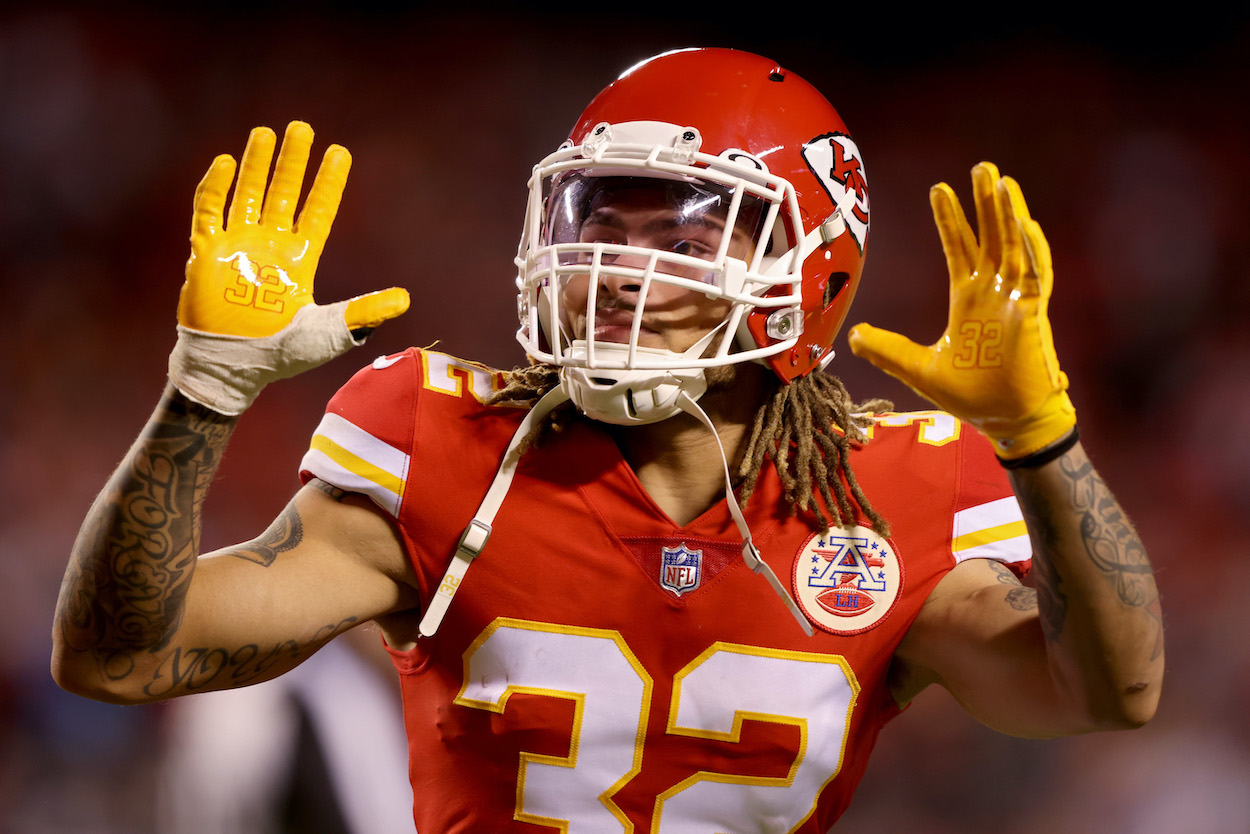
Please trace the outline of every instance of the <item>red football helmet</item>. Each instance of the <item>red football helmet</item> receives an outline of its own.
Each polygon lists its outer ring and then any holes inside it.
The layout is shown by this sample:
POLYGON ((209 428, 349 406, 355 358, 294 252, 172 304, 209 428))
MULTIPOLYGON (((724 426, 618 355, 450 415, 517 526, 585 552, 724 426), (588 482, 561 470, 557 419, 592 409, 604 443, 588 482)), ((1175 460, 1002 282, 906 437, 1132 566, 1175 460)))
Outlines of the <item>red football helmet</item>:
POLYGON ((695 398, 703 392, 703 368, 745 361, 765 362, 786 382, 825 366, 861 275, 869 223, 869 202, 861 155, 837 112, 813 86, 764 57, 729 49, 686 49, 655 56, 626 71, 591 102, 560 149, 534 167, 526 222, 517 258, 521 326, 517 337, 531 357, 560 366, 572 398, 592 416, 618 423, 649 422, 676 413, 671 399, 678 388, 695 398), (706 338, 680 353, 640 344, 645 309, 660 309, 660 293, 696 289, 727 312, 706 338), (665 207, 681 230, 665 237, 616 233, 604 212, 621 201, 665 207), (602 312, 605 281, 630 281, 633 322, 622 324, 618 309, 609 328, 602 312))

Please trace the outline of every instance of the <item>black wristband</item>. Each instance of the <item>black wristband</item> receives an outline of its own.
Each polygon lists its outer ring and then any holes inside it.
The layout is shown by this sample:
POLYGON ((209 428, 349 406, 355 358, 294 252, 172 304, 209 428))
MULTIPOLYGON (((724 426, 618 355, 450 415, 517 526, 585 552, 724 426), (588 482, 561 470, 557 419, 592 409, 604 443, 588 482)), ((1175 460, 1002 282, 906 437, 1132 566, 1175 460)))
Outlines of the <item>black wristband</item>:
POLYGON ((1079 440, 1079 431, 1075 425, 1070 434, 1062 440, 1051 446, 1031 455, 1022 458, 1009 460, 999 458, 1000 465, 1009 470, 1040 467, 1060 457, 1074 447, 1079 440))

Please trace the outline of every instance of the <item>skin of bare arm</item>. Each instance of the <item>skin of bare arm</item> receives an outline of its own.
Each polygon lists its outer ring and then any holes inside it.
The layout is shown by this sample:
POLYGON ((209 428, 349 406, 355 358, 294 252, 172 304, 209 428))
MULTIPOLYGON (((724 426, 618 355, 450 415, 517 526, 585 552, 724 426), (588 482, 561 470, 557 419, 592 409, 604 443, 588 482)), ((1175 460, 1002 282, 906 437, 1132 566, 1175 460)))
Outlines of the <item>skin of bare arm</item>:
POLYGON ((411 572, 392 524, 372 503, 316 481, 304 487, 268 529, 252 541, 199 556, 200 509, 236 421, 190 402, 170 386, 150 421, 91 508, 78 537, 62 585, 53 628, 52 676, 67 691, 114 703, 143 703, 201 691, 249 685, 277 676, 297 665, 335 636, 361 623, 418 605, 411 572))
POLYGON ((1142 726, 1155 714, 1164 671, 1163 631, 1159 594, 1146 553, 1129 519, 1094 468, 1080 443, 1064 455, 1039 468, 1013 470, 1010 476, 1035 548, 1031 587, 1025 587, 1001 563, 975 558, 958 565, 935 588, 895 655, 891 678, 896 699, 905 704, 930 683, 942 684, 976 719, 992 728, 1017 736, 1042 737, 1142 726))

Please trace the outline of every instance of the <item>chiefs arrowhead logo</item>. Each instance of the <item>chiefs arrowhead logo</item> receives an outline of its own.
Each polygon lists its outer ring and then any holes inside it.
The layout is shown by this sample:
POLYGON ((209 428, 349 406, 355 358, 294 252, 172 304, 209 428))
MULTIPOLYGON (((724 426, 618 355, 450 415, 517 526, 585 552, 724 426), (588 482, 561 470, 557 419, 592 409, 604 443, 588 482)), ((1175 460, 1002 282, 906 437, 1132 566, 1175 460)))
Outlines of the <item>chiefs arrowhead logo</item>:
POLYGON ((835 132, 814 138, 805 144, 802 153, 804 159, 839 210, 846 224, 847 229, 862 254, 869 225, 869 199, 862 156, 855 142, 847 135, 835 132))

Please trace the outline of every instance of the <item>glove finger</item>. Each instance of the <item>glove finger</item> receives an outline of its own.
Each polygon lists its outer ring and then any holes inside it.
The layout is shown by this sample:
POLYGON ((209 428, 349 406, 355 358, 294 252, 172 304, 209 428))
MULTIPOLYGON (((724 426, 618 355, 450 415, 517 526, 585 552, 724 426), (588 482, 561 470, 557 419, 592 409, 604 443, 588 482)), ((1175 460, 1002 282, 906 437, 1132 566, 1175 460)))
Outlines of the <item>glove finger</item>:
POLYGON ((408 310, 410 302, 409 292, 403 288, 394 287, 356 297, 348 302, 344 316, 348 329, 353 331, 364 328, 372 329, 387 321, 400 315, 408 310))
POLYGON ((261 220, 266 226, 279 231, 287 231, 293 226, 295 209, 303 181, 314 135, 312 128, 305 122, 293 121, 287 127, 277 160, 272 180, 265 198, 261 220))
POLYGON ((947 184, 941 182, 930 189, 930 203, 952 281, 970 275, 977 259, 977 242, 957 197, 947 184))
POLYGON ((227 223, 230 228, 241 223, 252 224, 259 222, 264 189, 276 141, 275 133, 267 127, 256 127, 251 133, 241 161, 234 196, 230 205, 227 223))
POLYGON ((977 220, 977 232, 979 240, 979 255, 976 270, 980 275, 993 275, 1001 261, 1001 241, 998 216, 998 204, 996 198, 996 184, 999 178, 999 171, 993 163, 983 161, 972 168, 973 193, 977 220))
POLYGON ((324 241, 336 216, 351 166, 352 158, 350 152, 339 144, 329 146, 325 153, 298 221, 298 231, 312 239, 324 241))
POLYGON ((1024 271, 1024 257, 1021 222, 1028 220, 1028 213, 1019 186, 1008 176, 997 181, 996 196, 998 203, 999 233, 1002 244, 1002 254, 998 272, 1008 290, 1021 285, 1024 271))
POLYGON ((1050 248, 1039 223, 1030 219, 1021 224, 1026 257, 1026 275, 1038 283, 1038 293, 1044 304, 1049 298, 1053 288, 1053 273, 1050 248))
POLYGON ((196 188, 193 204, 193 236, 210 236, 222 228, 227 193, 235 175, 236 163, 232 156, 222 154, 216 157, 196 188))
POLYGON ((916 389, 916 383, 929 363, 932 353, 931 348, 921 346, 901 334, 877 328, 867 324, 858 324, 848 333, 848 341, 853 354, 870 362, 875 366, 916 389))

